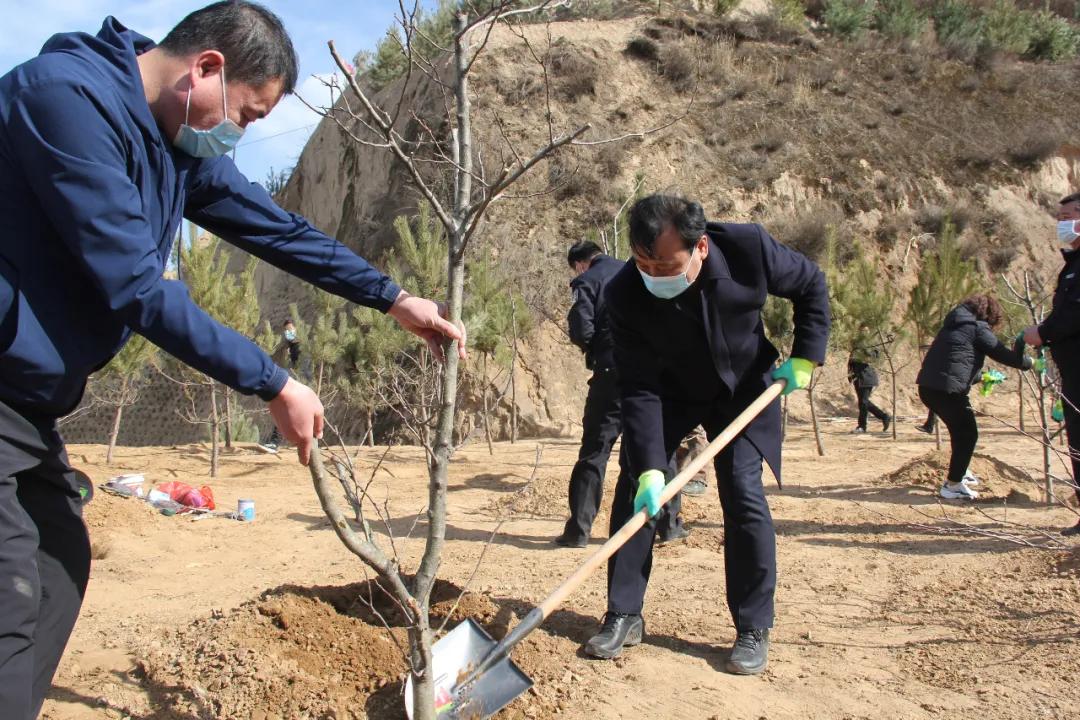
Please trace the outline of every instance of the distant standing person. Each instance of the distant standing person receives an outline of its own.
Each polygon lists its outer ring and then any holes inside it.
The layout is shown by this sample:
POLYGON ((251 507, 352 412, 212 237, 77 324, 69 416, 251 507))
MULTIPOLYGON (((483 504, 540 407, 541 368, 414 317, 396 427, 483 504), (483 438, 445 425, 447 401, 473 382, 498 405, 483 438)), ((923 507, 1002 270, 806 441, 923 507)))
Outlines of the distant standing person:
MULTIPOLYGON (((1080 231, 1080 193, 1075 193, 1061 199, 1057 215, 1057 236, 1065 263, 1059 274, 1050 313, 1040 325, 1025 328, 1023 339, 1032 346, 1047 345, 1060 375, 1062 404, 1073 473, 1073 483, 1080 485, 1080 392, 1080 231)), ((1080 536, 1080 520, 1076 525, 1066 528, 1061 534, 1068 536, 1080 536)), ((1080 486, 1076 491, 1080 498, 1080 486)))
POLYGON ((942 498, 975 500, 979 494, 969 486, 979 482, 970 474, 969 466, 978 438, 978 430, 974 411, 969 402, 970 387, 980 378, 986 356, 1002 364, 1026 370, 1032 366, 1032 359, 1023 354, 1023 342, 1019 339, 1011 351, 992 332, 1003 320, 1003 311, 997 300, 989 295, 976 295, 966 299, 949 313, 930 347, 917 377, 919 396, 923 403, 944 422, 950 433, 951 457, 947 476, 939 492, 942 498))
MULTIPOLYGON (((554 540, 556 544, 566 547, 585 547, 590 537, 593 522, 600 508, 607 465, 612 448, 622 431, 621 408, 614 365, 612 338, 604 291, 610 279, 622 269, 625 263, 603 253, 596 243, 585 240, 572 245, 566 257, 574 277, 570 283, 574 301, 568 315, 569 338, 584 353, 586 366, 591 371, 582 424, 582 438, 578 459, 571 473, 569 484, 570 516, 565 525, 563 533, 554 540)), ((677 517, 678 505, 677 500, 672 503, 675 507, 661 522, 665 529, 661 536, 668 537, 685 533, 677 517)))
MULTIPOLYGON (((300 367, 301 349, 301 344, 297 335, 295 325, 292 320, 288 320, 283 324, 282 341, 274 353, 275 357, 282 350, 287 351, 288 367, 291 376, 296 377, 300 367)), ((272 430, 268 439, 264 442, 259 444, 259 449, 271 454, 276 454, 284 439, 277 426, 271 418, 272 430)))
POLYGON ((875 389, 879 384, 879 378, 875 368, 869 363, 877 358, 879 354, 875 348, 856 347, 848 358, 847 371, 849 381, 853 384, 856 394, 858 409, 857 427, 852 432, 857 433, 865 433, 867 429, 868 414, 871 414, 883 423, 882 432, 886 432, 889 428, 892 421, 891 416, 872 402, 870 398, 875 389))

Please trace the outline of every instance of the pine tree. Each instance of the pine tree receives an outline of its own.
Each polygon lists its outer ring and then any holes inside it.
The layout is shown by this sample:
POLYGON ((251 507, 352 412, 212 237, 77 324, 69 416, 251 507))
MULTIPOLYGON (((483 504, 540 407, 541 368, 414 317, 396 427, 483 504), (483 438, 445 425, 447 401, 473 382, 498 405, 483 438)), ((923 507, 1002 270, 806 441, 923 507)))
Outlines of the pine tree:
POLYGON ((132 336, 117 355, 96 376, 91 391, 100 401, 115 408, 112 426, 109 437, 106 464, 111 464, 119 433, 124 409, 137 401, 140 391, 145 385, 158 355, 158 348, 138 334, 132 336))
POLYGON ((947 220, 942 230, 937 250, 924 258, 918 277, 918 282, 912 289, 905 319, 913 327, 920 350, 928 344, 928 340, 936 334, 948 313, 965 298, 977 292, 983 284, 974 262, 963 258, 960 253, 955 226, 947 220))

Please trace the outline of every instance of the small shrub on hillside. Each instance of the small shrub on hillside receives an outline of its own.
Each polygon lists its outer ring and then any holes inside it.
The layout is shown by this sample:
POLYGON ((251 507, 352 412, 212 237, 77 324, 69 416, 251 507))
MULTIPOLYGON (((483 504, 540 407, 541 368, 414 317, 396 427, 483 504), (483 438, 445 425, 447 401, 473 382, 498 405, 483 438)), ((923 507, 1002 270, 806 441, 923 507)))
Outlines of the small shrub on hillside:
POLYGON ((1021 168, 1030 169, 1037 167, 1040 163, 1054 154, 1063 143, 1063 139, 1054 129, 1032 128, 1019 137, 1016 142, 1006 150, 1006 154, 1011 163, 1021 168))
POLYGON ((660 73, 674 85, 677 90, 685 91, 691 88, 694 83, 695 60, 693 54, 680 43, 669 43, 661 48, 660 59, 660 73))
POLYGON ((736 8, 740 4, 740 0, 713 0, 713 12, 717 15, 722 17, 727 15, 736 8))
POLYGON ((1027 52, 1027 57, 1038 60, 1044 60, 1052 62, 1060 62, 1076 57, 1080 48, 1080 34, 1068 21, 1047 11, 1040 11, 1034 15, 1032 22, 1033 28, 1031 40, 1027 52))
POLYGON ((552 46, 550 53, 550 62, 555 80, 554 85, 557 92, 564 98, 572 101, 586 94, 594 94, 599 75, 598 63, 582 51, 567 43, 559 42, 552 46))
POLYGON ((986 266, 990 273, 995 274, 999 274, 1007 272, 1012 263, 1019 253, 1019 246, 1013 242, 1004 246, 992 249, 986 259, 986 266))
POLYGON ((984 28, 986 42, 992 47, 1002 51, 1019 55, 1027 51, 1034 32, 1033 14, 1019 9, 1013 0, 996 0, 984 14, 984 28))
POLYGON ((632 39, 627 45, 625 52, 631 56, 642 60, 655 61, 659 59, 660 47, 656 41, 650 38, 640 36, 632 39))
POLYGON ((945 0, 934 8, 932 14, 936 35, 939 43, 950 57, 971 62, 985 43, 985 34, 984 19, 976 7, 965 0, 945 0))
POLYGON ((615 178, 622 169, 625 156, 625 148, 623 144, 618 142, 612 142, 601 145, 599 150, 596 154, 596 166, 602 177, 609 179, 615 178))
POLYGON ((838 36, 846 38, 859 38, 870 25, 873 9, 872 3, 862 0, 826 0, 823 16, 823 21, 830 32, 838 36))
POLYGON ((941 234, 947 224, 951 226, 957 235, 963 232, 974 221, 975 213, 971 208, 963 203, 950 207, 945 207, 933 204, 928 204, 921 207, 914 215, 913 219, 915 223, 923 232, 935 235, 941 234))
POLYGON ((910 213, 902 212, 885 217, 875 230, 874 237, 875 242, 882 251, 887 252, 893 249, 902 240, 906 241, 911 232, 912 220, 910 213))
POLYGON ((816 261, 823 260, 829 248, 830 238, 843 221, 843 213, 834 206, 823 203, 803 208, 792 216, 776 220, 769 224, 769 230, 779 241, 816 261))
POLYGON ((894 40, 912 41, 921 37, 927 30, 929 19, 911 0, 880 0, 874 9, 874 27, 884 36, 894 40))
POLYGON ((782 25, 789 28, 803 30, 806 26, 806 7, 802 0, 772 0, 772 13, 782 25))

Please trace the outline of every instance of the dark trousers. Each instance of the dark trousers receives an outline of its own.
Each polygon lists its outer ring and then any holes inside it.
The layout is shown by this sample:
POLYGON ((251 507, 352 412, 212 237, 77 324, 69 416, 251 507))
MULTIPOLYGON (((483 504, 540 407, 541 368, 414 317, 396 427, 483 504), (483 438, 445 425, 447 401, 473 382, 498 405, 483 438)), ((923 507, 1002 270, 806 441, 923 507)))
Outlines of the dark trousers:
MULTIPOLYGON (((564 536, 588 539, 602 500, 605 474, 612 448, 621 433, 622 422, 617 377, 614 369, 597 369, 590 378, 583 419, 583 430, 578 459, 571 473, 569 491, 570 516, 565 525, 564 536)), ((675 530, 681 521, 678 517, 681 501, 681 494, 665 507, 658 521, 662 538, 675 530)))
POLYGON ((90 571, 90 550, 88 534, 82 519, 77 480, 54 424, 33 424, 0 402, 0 710, 4 720, 32 720, 37 716, 81 607, 90 571))
POLYGON ((1063 406, 1065 429, 1070 453, 1073 476, 1073 482, 1076 486, 1076 492, 1080 499, 1080 412, 1075 408, 1080 407, 1080 382, 1067 384, 1063 383, 1062 389, 1064 397, 1062 404, 1063 406))
POLYGON ((933 410, 929 408, 926 420, 923 427, 927 428, 931 433, 935 430, 936 424, 936 416, 933 410))
POLYGON ((967 393, 950 393, 919 386, 919 397, 926 406, 941 419, 950 433, 951 457, 947 478, 949 482, 960 482, 967 471, 978 440, 978 431, 975 415, 967 393))
POLYGON ((870 397, 875 388, 873 386, 859 387, 857 385, 856 390, 859 412, 857 426, 865 430, 867 426, 868 414, 871 414, 883 423, 888 414, 871 401, 870 397))
MULTIPOLYGON (((764 629, 773 625, 776 572, 775 530, 762 485, 762 455, 745 436, 740 435, 715 459, 714 465, 722 508, 725 533, 725 569, 728 607, 737 630, 764 629)), ((652 565, 652 551, 656 527, 650 521, 608 561, 608 611, 640 615, 652 565)), ((611 517, 611 531, 615 531, 631 517, 636 484, 623 461, 614 499, 611 517)), ((697 418, 687 424, 672 422, 665 416, 665 442, 667 451, 671 454, 687 432, 700 422, 697 418)), ((705 422, 705 428, 710 441, 722 430, 726 422, 705 422)))

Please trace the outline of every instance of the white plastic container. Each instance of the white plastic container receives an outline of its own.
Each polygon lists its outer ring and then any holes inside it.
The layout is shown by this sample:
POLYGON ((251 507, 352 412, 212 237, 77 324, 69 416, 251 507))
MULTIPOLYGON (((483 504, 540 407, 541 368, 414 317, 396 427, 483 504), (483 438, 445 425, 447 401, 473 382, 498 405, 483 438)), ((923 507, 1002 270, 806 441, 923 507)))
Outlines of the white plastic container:
POLYGON ((237 516, 240 521, 251 522, 255 520, 255 501, 250 499, 238 499, 237 512, 237 516))

